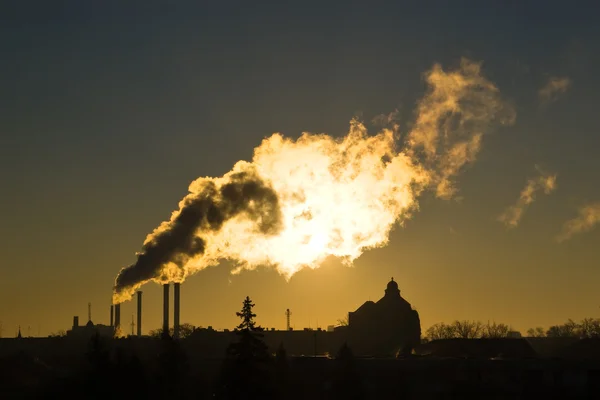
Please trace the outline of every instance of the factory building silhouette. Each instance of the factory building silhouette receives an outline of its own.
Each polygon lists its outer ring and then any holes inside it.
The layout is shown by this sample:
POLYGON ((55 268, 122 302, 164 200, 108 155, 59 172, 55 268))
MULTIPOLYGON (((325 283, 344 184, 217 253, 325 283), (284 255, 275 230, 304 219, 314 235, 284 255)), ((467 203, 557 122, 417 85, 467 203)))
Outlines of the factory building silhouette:
MULTIPOLYGON (((281 371, 286 371, 287 380, 269 381, 275 388, 279 385, 297 398, 352 398, 352 396, 326 397, 335 388, 345 388, 346 394, 362 388, 368 394, 363 398, 489 398, 493 394, 503 395, 495 398, 520 398, 527 393, 532 398, 558 398, 550 396, 557 393, 560 398, 599 398, 600 339, 577 340, 570 338, 536 338, 529 340, 515 338, 435 340, 419 345, 420 337, 419 315, 401 295, 397 282, 392 279, 386 286, 383 297, 377 301, 367 301, 355 310, 348 313, 348 325, 326 330, 317 329, 291 330, 270 330, 264 331, 259 337, 267 346, 269 354, 274 355, 268 368, 276 378, 281 371), (559 351, 544 352, 542 344, 556 339, 569 340, 568 346, 561 345, 559 351), (411 357, 392 357, 412 353, 411 357), (580 397, 562 396, 569 393, 580 397)), ((78 316, 73 317, 73 326, 64 337, 37 338, 21 337, 0 339, 0 375, 4 377, 3 394, 21 397, 26 389, 34 396, 45 390, 59 390, 44 398, 63 398, 56 393, 72 393, 77 385, 92 392, 122 375, 131 377, 136 383, 132 398, 166 387, 178 387, 196 393, 200 381, 209 398, 221 385, 223 367, 229 361, 226 350, 240 338, 234 332, 199 328, 179 340, 142 336, 142 292, 137 292, 137 334, 132 325, 131 334, 123 337, 119 303, 111 307, 111 325, 94 324, 89 309, 87 324, 80 325, 78 316)), ((163 285, 163 328, 174 336, 180 334, 180 299, 181 285, 174 283, 173 314, 173 327, 169 326, 170 306, 169 297, 171 285, 163 285)), ((286 321, 292 315, 286 309, 286 321)))
MULTIPOLYGON (((348 313, 348 325, 332 327, 326 330, 320 328, 314 329, 293 330, 289 326, 289 310, 286 310, 287 329, 283 330, 270 329, 264 332, 264 342, 274 351, 282 344, 291 355, 313 355, 334 354, 344 342, 351 346, 356 355, 390 356, 398 353, 409 354, 420 342, 421 331, 419 315, 401 295, 397 282, 392 278, 385 289, 383 297, 378 302, 367 301, 354 311, 348 313)), ((203 353, 207 351, 217 356, 222 355, 225 348, 235 338, 230 330, 217 331, 210 328, 197 328, 185 339, 191 351, 196 348, 203 353)), ((110 308, 111 325, 94 325, 90 316, 86 325, 79 325, 79 319, 76 315, 73 319, 73 328, 66 332, 69 337, 88 337, 96 333, 106 337, 125 336, 120 317, 120 304, 115 304, 110 308)), ((163 284, 163 320, 162 329, 163 335, 169 331, 176 340, 180 337, 181 293, 181 283, 173 283, 173 330, 170 325, 170 284, 163 284)), ((135 335, 132 328, 131 336, 142 337, 142 291, 137 291, 137 329, 135 335)))

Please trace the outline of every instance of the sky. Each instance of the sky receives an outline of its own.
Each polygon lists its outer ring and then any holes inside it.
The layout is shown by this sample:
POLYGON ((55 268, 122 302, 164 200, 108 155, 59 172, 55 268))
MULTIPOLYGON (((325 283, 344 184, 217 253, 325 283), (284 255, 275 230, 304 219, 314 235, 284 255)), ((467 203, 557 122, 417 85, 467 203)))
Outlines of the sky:
MULTIPOLYGON (((427 92, 423 74, 437 63, 446 69, 458 65, 462 56, 482 63, 482 72, 517 113, 514 124, 485 132, 476 160, 465 167, 456 179, 457 195, 446 201, 427 191, 418 198, 419 211, 391 232, 387 246, 366 251, 349 268, 331 256, 317 269, 303 269, 287 280, 274 269, 266 267, 233 275, 230 261, 200 271, 182 284, 182 322, 221 329, 234 327, 245 295, 255 300, 258 323, 266 327, 285 328, 285 309, 290 308, 293 327, 328 327, 367 300, 379 300, 391 276, 398 282, 402 294, 419 312, 423 330, 435 323, 462 319, 503 322, 520 331, 600 315, 599 229, 593 227, 600 218, 600 142, 598 112, 600 79, 595 68, 600 60, 600 27, 595 22, 600 7, 594 2, 478 1, 368 2, 249 2, 221 1, 138 2, 8 1, 0 4, 0 188, 0 318, 3 336, 12 336, 18 326, 36 336, 70 328, 74 314, 86 321, 89 301, 94 323, 108 323, 113 284, 121 268, 133 263, 147 235, 171 215, 195 178, 223 176, 239 160, 252 160, 253 149, 274 132, 296 139, 303 131, 344 137, 354 116, 366 121, 398 109, 400 131, 409 131, 419 99, 427 92)), ((144 332, 161 326, 162 289, 155 283, 147 283, 144 290, 144 332)), ((130 301, 122 305, 122 324, 128 324, 136 304, 130 301)))

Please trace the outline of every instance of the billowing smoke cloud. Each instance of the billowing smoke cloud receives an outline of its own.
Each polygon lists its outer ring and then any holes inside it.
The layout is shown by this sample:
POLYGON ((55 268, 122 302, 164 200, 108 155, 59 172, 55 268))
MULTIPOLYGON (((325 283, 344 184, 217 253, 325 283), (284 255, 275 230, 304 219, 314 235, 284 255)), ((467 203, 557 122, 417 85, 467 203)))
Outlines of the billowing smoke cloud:
POLYGON ((547 83, 539 90, 538 94, 540 101, 544 106, 556 100, 562 94, 566 92, 569 88, 571 84, 571 80, 567 77, 550 77, 547 83))
POLYGON ((578 211, 578 216, 566 222, 563 226, 561 233, 556 238, 557 242, 562 242, 571 238, 573 235, 590 231, 600 222, 600 202, 592 203, 581 207, 578 211))
POLYGON ((239 162, 230 173, 219 179, 200 178, 190 186, 190 193, 179 204, 180 210, 172 214, 170 222, 161 224, 146 240, 135 264, 122 269, 116 280, 116 289, 132 287, 152 279, 162 281, 182 280, 184 273, 183 269, 189 260, 204 253, 207 243, 198 233, 219 231, 225 221, 241 214, 255 225, 257 234, 274 235, 281 229, 281 216, 277 193, 257 175, 254 166, 244 162, 239 162))
POLYGON ((116 280, 113 302, 127 301, 137 288, 147 282, 182 281, 192 274, 227 258, 238 264, 233 273, 268 265, 287 278, 303 268, 317 268, 328 256, 334 256, 349 264, 368 249, 385 245, 395 224, 403 224, 418 208, 417 198, 426 188, 433 188, 439 197, 449 198, 455 191, 452 180, 466 164, 473 162, 480 148, 482 137, 493 121, 504 123, 514 121, 514 112, 500 100, 497 88, 481 76, 480 65, 463 59, 459 69, 446 72, 437 64, 425 76, 430 89, 418 104, 415 124, 403 143, 399 143, 399 126, 393 114, 378 122, 389 125, 375 134, 369 134, 364 124, 354 118, 347 136, 336 138, 323 134, 305 133, 296 141, 277 133, 267 138, 256 148, 251 162, 238 162, 231 172, 220 178, 201 178, 190 184, 189 193, 181 202, 177 211, 148 236, 134 264, 121 270, 116 280))
POLYGON ((541 191, 545 194, 550 194, 556 187, 556 175, 553 175, 543 172, 539 167, 535 166, 539 173, 539 176, 529 179, 520 194, 519 198, 515 204, 507 208, 498 218, 499 221, 503 223, 509 228, 513 228, 517 227, 525 211, 535 200, 537 192, 541 191))
POLYGON ((432 180, 438 197, 447 199, 453 196, 456 190, 451 179, 466 165, 474 161, 481 147, 482 136, 493 121, 503 124, 513 124, 515 117, 514 110, 500 99, 497 87, 481 75, 481 64, 462 59, 459 70, 445 72, 439 64, 426 74, 426 80, 429 85, 429 93, 419 102, 416 112, 416 122, 407 139, 412 150, 422 149, 426 163, 433 172, 432 180))

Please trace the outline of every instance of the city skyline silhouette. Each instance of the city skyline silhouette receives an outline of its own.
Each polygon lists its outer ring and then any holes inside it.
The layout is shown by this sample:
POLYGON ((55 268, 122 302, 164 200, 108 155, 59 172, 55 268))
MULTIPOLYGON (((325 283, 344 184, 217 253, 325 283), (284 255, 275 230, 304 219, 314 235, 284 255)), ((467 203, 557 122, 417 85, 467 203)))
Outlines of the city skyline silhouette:
MULTIPOLYGON (((380 295, 381 283, 393 276, 419 313, 423 331, 437 323, 467 320, 503 322, 518 332, 596 317, 599 305, 595 290, 598 231, 594 229, 600 195, 596 186, 598 165, 593 66, 598 33, 587 12, 563 6, 507 5, 456 7, 438 5, 439 15, 422 6, 388 4, 379 10, 355 3, 346 8, 266 5, 250 9, 240 5, 186 6, 165 15, 153 2, 139 9, 131 5, 118 9, 77 5, 4 6, 3 41, 7 61, 0 69, 4 78, 1 164, 3 186, 1 303, 2 337, 12 337, 19 329, 44 336, 70 327, 75 314, 84 322, 88 301, 93 304, 93 322, 108 324, 113 285, 120 269, 133 264, 146 236, 170 216, 197 177, 223 177, 240 160, 251 162, 254 150, 276 132, 295 141, 304 131, 343 139, 353 118, 363 122, 372 136, 381 130, 382 115, 398 122, 398 142, 405 140, 418 121, 418 103, 429 93, 425 75, 437 65, 446 73, 459 70, 462 57, 481 64, 481 76, 496 86, 501 100, 515 110, 514 122, 483 131, 479 149, 452 179, 456 192, 450 200, 439 199, 435 186, 414 199, 419 209, 392 226, 388 241, 377 248, 365 248, 350 268, 333 256, 320 261, 317 269, 302 268, 287 280, 271 266, 230 274, 235 265, 226 260, 187 277, 182 289, 182 322, 228 330, 235 324, 238 299, 249 294, 260 306, 264 326, 285 329, 285 309, 293 310, 295 327, 330 326, 366 301, 380 295)), ((161 286, 145 283, 145 330, 161 328, 161 286)), ((135 302, 124 302, 120 311, 124 325, 136 311, 135 302)))

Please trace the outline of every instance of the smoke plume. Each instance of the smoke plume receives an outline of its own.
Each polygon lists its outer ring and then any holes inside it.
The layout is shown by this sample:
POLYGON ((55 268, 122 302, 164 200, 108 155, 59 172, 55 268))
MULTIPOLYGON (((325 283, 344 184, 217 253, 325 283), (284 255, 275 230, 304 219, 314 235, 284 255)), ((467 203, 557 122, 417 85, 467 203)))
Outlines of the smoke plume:
POLYGON ((347 136, 336 138, 323 134, 304 133, 296 141, 276 133, 266 139, 256 148, 251 162, 238 161, 232 171, 220 178, 200 178, 190 185, 188 195, 179 203, 179 209, 148 236, 134 264, 122 269, 116 280, 113 302, 127 301, 137 288, 148 281, 162 282, 183 281, 186 277, 227 258, 238 264, 233 273, 268 265, 287 278, 303 268, 317 268, 328 256, 335 256, 349 265, 367 249, 384 246, 395 224, 402 225, 418 208, 418 196, 431 187, 439 197, 450 198, 455 191, 453 179, 465 165, 474 161, 481 145, 482 137, 492 122, 509 123, 514 120, 514 111, 500 100, 498 89, 481 75, 480 64, 464 59, 458 69, 446 72, 438 65, 424 75, 429 89, 418 104, 414 126, 400 143, 399 124, 390 117, 385 121, 390 126, 371 135, 364 124, 353 118, 347 136))
POLYGON ((536 193, 542 190, 544 194, 550 194, 556 187, 556 175, 551 175, 544 172, 538 167, 535 168, 539 171, 539 176, 529 179, 520 194, 519 198, 515 204, 509 207, 498 217, 498 221, 504 223, 509 229, 517 227, 525 211, 535 200, 536 193))
POLYGON ((562 242, 571 238, 573 235, 590 231, 600 222, 600 202, 592 203, 581 207, 578 212, 578 216, 566 222, 563 226, 562 231, 556 238, 557 242, 562 242))
POLYGON ((567 77, 550 77, 547 83, 539 90, 538 94, 540 101, 542 105, 546 105, 558 99, 559 96, 564 93, 568 90, 571 84, 571 80, 567 77))
POLYGON ((160 225, 146 240, 135 264, 121 270, 116 280, 116 288, 130 288, 152 279, 161 281, 182 280, 185 274, 183 269, 192 258, 205 252, 206 242, 199 234, 218 231, 226 221, 241 214, 248 220, 252 222, 257 234, 274 235, 281 229, 281 213, 279 208, 277 194, 257 175, 254 166, 244 162, 239 162, 230 173, 219 179, 199 178, 189 187, 190 193, 179 203, 179 211, 173 213, 171 220, 160 225))
POLYGON ((493 121, 503 124, 513 124, 515 119, 514 109, 500 99, 497 87, 481 75, 481 64, 462 58, 459 69, 447 73, 437 64, 424 76, 430 88, 425 97, 418 103, 414 127, 408 136, 409 150, 413 155, 415 150, 422 150, 424 161, 432 173, 432 182, 435 186, 436 195, 447 200, 457 192, 451 179, 456 175, 468 164, 474 162, 481 147, 482 137, 493 121))

